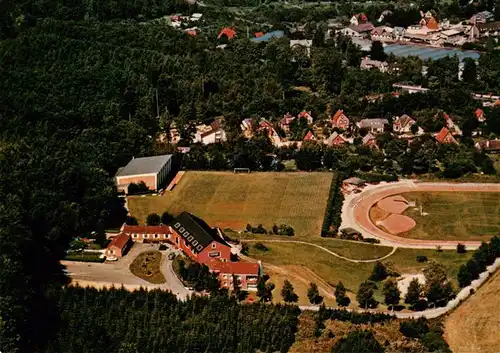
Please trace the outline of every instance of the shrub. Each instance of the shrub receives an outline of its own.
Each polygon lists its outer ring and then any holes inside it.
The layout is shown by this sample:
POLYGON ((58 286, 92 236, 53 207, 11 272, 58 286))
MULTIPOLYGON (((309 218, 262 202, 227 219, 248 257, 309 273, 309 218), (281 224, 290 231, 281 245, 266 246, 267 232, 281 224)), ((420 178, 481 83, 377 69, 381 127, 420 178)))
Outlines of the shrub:
POLYGON ((248 255, 249 247, 247 243, 242 243, 241 253, 244 255, 248 255))
POLYGON ((365 353, 380 353, 384 352, 384 348, 376 339, 373 333, 368 330, 363 331, 355 331, 348 334, 337 342, 332 349, 332 353, 350 352, 365 353))
POLYGON ((254 244, 254 248, 257 250, 263 251, 267 251, 268 249, 263 243, 259 242, 258 242, 254 244))
POLYGON ((428 321, 424 318, 420 318, 416 320, 405 321, 400 323, 400 331, 404 336, 412 338, 420 338, 429 331, 428 321))
POLYGON ((382 262, 377 261, 374 266, 372 273, 369 279, 373 281, 382 281, 386 279, 389 275, 389 274, 386 267, 382 262))
POLYGON ((457 249, 457 253, 466 253, 467 249, 466 251, 466 246, 464 244, 458 243, 457 246, 456 251, 457 249))
POLYGON ((146 223, 149 226, 158 226, 161 222, 161 216, 155 213, 152 213, 147 216, 146 223))
POLYGON ((159 249, 161 251, 167 250, 168 247, 164 244, 160 244, 159 249))
POLYGON ((416 257, 416 261, 419 262, 427 262, 428 260, 427 256, 421 255, 417 255, 416 257))

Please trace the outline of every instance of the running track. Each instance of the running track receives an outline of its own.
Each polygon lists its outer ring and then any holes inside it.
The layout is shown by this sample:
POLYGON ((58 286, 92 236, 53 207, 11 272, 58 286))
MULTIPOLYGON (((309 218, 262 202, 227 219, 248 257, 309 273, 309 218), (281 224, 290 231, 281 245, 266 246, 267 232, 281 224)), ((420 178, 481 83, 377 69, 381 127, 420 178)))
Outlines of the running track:
POLYGON ((407 180, 399 182, 384 184, 368 189, 352 197, 344 203, 343 212, 343 226, 348 226, 361 230, 365 237, 380 239, 381 244, 397 247, 408 248, 436 248, 438 245, 444 249, 456 248, 457 243, 465 244, 470 250, 476 248, 482 243, 478 241, 459 241, 427 240, 411 239, 405 238, 385 232, 374 225, 369 216, 369 211, 372 206, 380 200, 388 196, 407 192, 418 191, 445 191, 468 192, 496 192, 500 193, 500 184, 486 183, 420 183, 407 180))

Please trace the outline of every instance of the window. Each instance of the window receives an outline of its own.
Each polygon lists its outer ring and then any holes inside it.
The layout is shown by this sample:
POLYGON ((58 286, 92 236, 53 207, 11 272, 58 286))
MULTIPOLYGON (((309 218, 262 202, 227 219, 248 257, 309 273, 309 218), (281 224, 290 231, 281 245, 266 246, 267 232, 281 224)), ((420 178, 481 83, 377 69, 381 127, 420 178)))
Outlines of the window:
POLYGON ((215 249, 216 248, 216 244, 214 241, 212 244, 212 249, 215 249))
POLYGON ((144 238, 149 238, 149 234, 144 234, 144 238))
POLYGON ((137 234, 133 234, 132 236, 133 238, 137 238, 139 236, 137 234))
POLYGON ((158 238, 158 234, 155 234, 154 237, 157 238, 158 238))
POLYGON ((218 251, 213 251, 209 253, 209 257, 218 257, 220 256, 220 252, 218 251))

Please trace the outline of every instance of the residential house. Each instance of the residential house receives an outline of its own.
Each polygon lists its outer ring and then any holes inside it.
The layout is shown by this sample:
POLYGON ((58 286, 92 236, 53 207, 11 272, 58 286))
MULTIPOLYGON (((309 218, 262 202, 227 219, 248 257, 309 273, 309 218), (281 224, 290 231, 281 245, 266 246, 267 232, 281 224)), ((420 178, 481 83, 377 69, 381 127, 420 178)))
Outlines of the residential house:
POLYGON ((212 260, 208 265, 211 271, 218 276, 221 288, 234 289, 233 280, 236 277, 240 289, 245 290, 257 290, 258 281, 262 273, 262 267, 260 261, 257 263, 233 262, 224 262, 216 260, 212 260))
POLYGON ((369 130, 370 133, 374 134, 383 133, 385 129, 385 128, 389 123, 387 119, 364 119, 357 123, 358 128, 361 129, 365 128, 369 130))
POLYGON ((462 135, 462 132, 459 126, 454 123, 454 122, 448 114, 444 112, 442 112, 442 114, 445 120, 447 129, 453 134, 451 135, 462 135))
POLYGON ((445 127, 444 126, 441 130, 435 137, 438 142, 444 144, 458 144, 458 143, 455 139, 450 131, 445 127))
POLYGON ((421 93, 429 91, 429 88, 426 88, 419 85, 415 85, 397 84, 393 84, 393 87, 402 91, 407 92, 411 94, 416 93, 421 93))
POLYGON ((482 109, 478 108, 477 110, 476 108, 475 115, 476 119, 480 122, 482 122, 486 121, 486 119, 484 111, 482 109))
POLYGON ((371 147, 373 148, 377 148, 378 150, 378 145, 376 139, 376 137, 371 133, 369 133, 363 137, 362 142, 363 146, 371 147))
POLYGON ((323 142, 327 145, 331 147, 335 147, 344 145, 345 144, 349 142, 340 134, 336 132, 334 132, 323 142))
POLYGON ((365 13, 360 13, 352 16, 352 17, 350 20, 351 25, 357 26, 368 22, 368 18, 365 13))
POLYGON ((253 120, 250 118, 245 118, 247 119, 243 119, 240 125, 241 130, 243 131, 243 135, 248 138, 250 138, 253 136, 254 126, 253 120))
POLYGON ((485 37, 491 37, 489 36, 495 37, 500 35, 500 21, 495 21, 497 22, 479 23, 473 25, 469 31, 469 41, 474 41, 477 39, 485 37))
POLYGON ((394 42, 395 40, 393 33, 392 34, 393 30, 391 27, 385 26, 378 26, 373 29, 370 34, 371 36, 371 41, 390 42, 394 42))
POLYGON ((132 158, 125 167, 119 168, 115 176, 115 180, 118 191, 128 193, 128 186, 133 183, 137 184, 143 181, 150 190, 157 190, 162 186, 166 179, 172 168, 172 155, 160 155, 162 156, 157 156, 137 158, 132 158))
POLYGON ((331 121, 332 125, 333 128, 337 128, 341 129, 346 130, 348 129, 350 125, 350 121, 343 111, 339 109, 333 116, 331 121))
POLYGON ((229 40, 234 38, 237 36, 237 32, 233 29, 229 27, 224 27, 219 33, 217 38, 220 39, 224 37, 229 40))
POLYGON ((366 70, 377 69, 381 72, 385 73, 388 72, 389 68, 389 64, 388 63, 384 61, 384 62, 376 60, 372 60, 366 57, 361 60, 360 67, 361 70, 366 70))
POLYGON ((316 139, 316 138, 311 130, 309 130, 305 136, 303 140, 303 142, 308 141, 315 141, 316 139))
POLYGON ((396 117, 393 122, 393 131, 400 134, 409 133, 411 132, 411 126, 415 124, 417 122, 405 113, 404 115, 396 117))
POLYGON ((348 36, 355 37, 368 37, 370 33, 374 28, 373 24, 369 23, 365 23, 357 25, 351 25, 340 30, 341 33, 348 36))
POLYGON ((487 11, 482 11, 472 16, 469 21, 473 24, 485 23, 490 22, 494 20, 494 16, 491 12, 487 11))
POLYGON ((483 140, 476 143, 475 146, 478 150, 487 152, 488 153, 500 153, 500 139, 495 139, 497 140, 483 140))
POLYGON ((301 119, 306 119, 309 125, 313 123, 313 119, 311 113, 311 111, 307 112, 308 111, 302 111, 302 112, 298 114, 298 118, 301 119))
POLYGON ((128 225, 124 225, 122 233, 129 235, 134 242, 158 242, 171 241, 173 232, 172 228, 168 225, 150 226, 128 225))
POLYGON ((296 118, 289 113, 286 113, 283 118, 279 121, 279 127, 286 133, 288 133, 290 130, 290 126, 291 124, 295 119, 296 118))
POLYGON ((432 31, 438 30, 439 28, 439 24, 434 15, 429 11, 424 15, 422 11, 421 13, 422 19, 420 20, 419 25, 428 29, 432 31))
POLYGON ((258 131, 266 131, 269 138, 274 146, 279 146, 281 143, 281 139, 277 132, 274 128, 272 124, 268 121, 264 119, 262 119, 259 124, 257 130, 258 131))
POLYGON ((392 33, 393 37, 395 41, 406 41, 408 40, 404 37, 406 32, 406 28, 397 26, 393 28, 392 33))
POLYGON ((196 127, 197 130, 194 138, 194 142, 200 142, 205 145, 213 143, 219 143, 227 140, 226 133, 222 126, 221 119, 217 119, 209 125, 200 125, 196 127))
POLYGON ((130 236, 121 232, 120 234, 112 238, 111 242, 110 242, 105 251, 105 254, 108 259, 114 259, 123 257, 126 253, 132 244, 130 236))

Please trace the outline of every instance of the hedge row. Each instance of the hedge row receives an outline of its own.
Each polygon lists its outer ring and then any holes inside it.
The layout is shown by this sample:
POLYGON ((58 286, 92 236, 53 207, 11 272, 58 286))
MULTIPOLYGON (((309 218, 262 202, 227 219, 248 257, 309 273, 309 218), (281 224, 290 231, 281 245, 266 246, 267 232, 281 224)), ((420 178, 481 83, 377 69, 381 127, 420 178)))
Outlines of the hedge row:
POLYGON ((64 259, 65 260, 70 261, 91 262, 99 262, 101 263, 105 261, 105 258, 100 258, 99 255, 91 254, 84 254, 78 253, 80 254, 67 254, 64 259))
POLYGON ((479 278, 480 273, 484 272, 487 266, 491 265, 495 262, 496 258, 500 257, 500 239, 498 236, 494 236, 489 243, 482 243, 480 247, 474 252, 472 258, 466 263, 460 266, 459 271, 457 276, 460 287, 466 287, 474 280, 479 278))
POLYGON ((342 207, 344 199, 341 189, 341 184, 343 178, 341 174, 337 174, 336 176, 332 178, 328 200, 321 232, 321 237, 331 236, 335 236, 341 223, 341 215, 342 207))
POLYGON ((363 172, 361 171, 357 171, 356 173, 355 171, 355 176, 359 178, 364 179, 365 181, 374 183, 383 181, 388 182, 398 181, 398 179, 397 175, 390 174, 372 173, 363 172))

